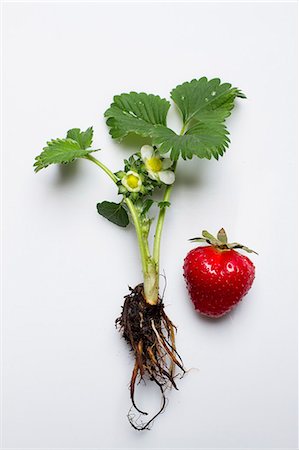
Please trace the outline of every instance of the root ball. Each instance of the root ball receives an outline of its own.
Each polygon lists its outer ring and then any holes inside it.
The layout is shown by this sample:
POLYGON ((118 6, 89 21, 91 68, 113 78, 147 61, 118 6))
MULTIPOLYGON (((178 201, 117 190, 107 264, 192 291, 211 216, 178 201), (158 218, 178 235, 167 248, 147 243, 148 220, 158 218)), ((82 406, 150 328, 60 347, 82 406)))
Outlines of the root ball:
POLYGON ((176 349, 175 342, 175 336, 176 328, 164 311, 163 299, 159 298, 157 305, 151 305, 146 302, 143 293, 143 284, 139 284, 134 289, 130 288, 130 293, 126 296, 120 317, 116 319, 116 324, 135 356, 135 362, 130 383, 130 395, 132 403, 132 407, 128 415, 128 419, 133 427, 138 430, 148 429, 156 417, 164 411, 166 403, 165 391, 172 386, 177 390, 175 369, 179 369, 181 376, 185 373, 183 363, 176 349), (135 391, 136 383, 146 379, 150 380, 157 384, 161 393, 162 401, 160 410, 151 418, 145 422, 143 421, 139 422, 140 415, 147 415, 147 413, 138 408, 135 402, 135 391), (133 408, 139 413, 139 417, 136 421, 136 414, 131 413, 133 408))

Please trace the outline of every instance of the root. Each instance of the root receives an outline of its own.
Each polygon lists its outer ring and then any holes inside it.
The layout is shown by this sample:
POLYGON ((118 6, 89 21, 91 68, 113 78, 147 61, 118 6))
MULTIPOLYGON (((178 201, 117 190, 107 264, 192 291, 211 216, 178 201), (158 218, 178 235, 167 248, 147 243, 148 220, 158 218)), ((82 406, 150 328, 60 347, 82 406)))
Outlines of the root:
POLYGON ((135 362, 130 382, 130 397, 132 402, 132 406, 128 414, 128 418, 131 425, 137 430, 143 430, 148 429, 156 417, 162 413, 166 407, 167 401, 165 394, 166 390, 172 387, 178 390, 175 380, 176 377, 175 372, 176 367, 180 369, 182 377, 186 371, 184 368, 182 360, 176 349, 175 340, 176 327, 167 316, 164 310, 163 302, 160 298, 156 305, 151 305, 146 302, 143 295, 143 285, 139 284, 134 289, 130 288, 130 293, 126 296, 120 317, 116 321, 116 325, 129 345, 135 356, 135 362), (149 414, 142 410, 136 405, 135 398, 135 391, 136 383, 146 379, 153 381, 158 387, 161 393, 161 406, 158 412, 151 418, 144 423, 140 418, 147 415, 149 414))

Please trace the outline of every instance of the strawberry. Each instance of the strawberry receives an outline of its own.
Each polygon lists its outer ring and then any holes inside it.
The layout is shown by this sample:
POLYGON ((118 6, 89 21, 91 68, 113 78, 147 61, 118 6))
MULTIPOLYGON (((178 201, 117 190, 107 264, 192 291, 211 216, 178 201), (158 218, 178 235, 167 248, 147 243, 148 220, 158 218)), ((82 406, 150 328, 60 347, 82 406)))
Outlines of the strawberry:
POLYGON ((207 316, 216 318, 222 316, 231 310, 235 305, 239 303, 248 292, 252 285, 255 275, 255 267, 250 259, 234 250, 235 249, 242 249, 250 253, 257 253, 242 245, 237 243, 228 244, 227 237, 223 227, 218 233, 216 238, 206 231, 203 231, 202 237, 190 239, 194 242, 206 242, 210 246, 198 247, 190 251, 185 258, 183 267, 186 284, 192 301, 197 311, 207 316))

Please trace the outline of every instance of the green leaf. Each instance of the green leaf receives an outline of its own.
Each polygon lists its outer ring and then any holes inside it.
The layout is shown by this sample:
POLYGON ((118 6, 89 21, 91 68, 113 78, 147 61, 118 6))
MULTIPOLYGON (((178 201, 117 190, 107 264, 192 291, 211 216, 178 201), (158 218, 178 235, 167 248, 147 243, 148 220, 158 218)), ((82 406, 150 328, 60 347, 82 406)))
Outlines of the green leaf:
POLYGON ((120 202, 120 204, 119 204, 111 202, 105 201, 102 202, 97 204, 97 209, 98 213, 110 221, 117 225, 122 227, 126 227, 129 223, 129 218, 127 212, 120 202))
POLYGON ((254 253, 258 255, 259 254, 255 251, 249 248, 248 247, 238 243, 234 242, 232 243, 227 244, 227 247, 230 249, 241 249, 249 253, 254 253))
POLYGON ((209 240, 205 238, 197 237, 189 239, 189 241, 194 242, 203 242, 207 243, 208 242, 209 244, 209 240))
POLYGON ((205 229, 202 233, 202 236, 208 240, 212 245, 218 245, 219 243, 219 241, 212 235, 206 230, 205 229))
POLYGON ((172 90, 171 97, 179 108, 182 114, 184 124, 187 124, 193 118, 204 122, 211 121, 223 122, 230 114, 234 106, 234 101, 236 97, 247 98, 239 89, 235 88, 234 89, 230 83, 221 83, 219 78, 208 80, 205 76, 197 80, 195 79, 189 82, 186 82, 172 90))
POLYGON ((178 135, 166 126, 166 118, 170 105, 168 101, 157 96, 133 92, 129 94, 123 94, 114 97, 114 101, 106 112, 107 124, 110 128, 110 133, 113 138, 122 139, 130 133, 152 138, 152 144, 158 147, 158 151, 163 154, 169 152, 172 160, 177 160, 181 155, 183 159, 190 159, 194 156, 211 159, 212 156, 217 159, 224 154, 229 144, 228 132, 223 123, 230 114, 236 97, 245 98, 244 94, 237 88, 228 83, 223 83, 217 78, 209 80, 205 77, 178 85, 171 93, 171 96, 181 111, 183 117, 185 133, 182 135, 178 135))
POLYGON ((240 90, 238 88, 238 91, 236 97, 244 99, 247 99, 246 95, 240 90))
POLYGON ((169 151, 171 152, 170 156, 172 160, 177 160, 181 154, 183 159, 190 159, 194 156, 201 158, 211 159, 212 156, 217 159, 225 153, 230 141, 228 137, 229 133, 225 126, 221 123, 208 122, 206 123, 197 123, 192 127, 183 135, 178 135, 173 131, 166 127, 157 127, 153 137, 153 142, 155 145, 159 145, 159 152, 163 154, 169 151))
POLYGON ((144 137, 152 137, 154 130, 157 125, 166 125, 166 118, 170 105, 168 101, 157 96, 150 94, 132 92, 115 96, 114 101, 105 113, 105 117, 107 118, 107 124, 110 128, 110 133, 113 138, 121 140, 131 132, 144 137))
POLYGON ((126 174, 126 172, 119 170, 121 171, 115 172, 116 177, 120 179, 122 179, 126 174))
POLYGON ((93 128, 89 127, 86 131, 82 131, 78 128, 74 128, 68 131, 67 134, 67 138, 69 138, 75 141, 79 144, 82 149, 90 148, 92 144, 93 134, 93 128))
POLYGON ((228 240, 227 242, 227 236, 225 231, 224 228, 222 228, 218 231, 217 235, 217 239, 223 244, 227 244, 228 240))
POLYGON ((90 153, 98 150, 89 150, 81 148, 80 144, 76 140, 69 138, 64 139, 55 139, 48 142, 46 147, 44 147, 42 153, 35 158, 35 164, 34 162, 35 173, 51 164, 56 164, 61 163, 65 164, 74 161, 75 159, 85 157, 90 153))
POLYGON ((146 199, 143 204, 142 210, 142 214, 144 215, 147 214, 147 213, 153 204, 154 202, 154 200, 150 199, 146 199))

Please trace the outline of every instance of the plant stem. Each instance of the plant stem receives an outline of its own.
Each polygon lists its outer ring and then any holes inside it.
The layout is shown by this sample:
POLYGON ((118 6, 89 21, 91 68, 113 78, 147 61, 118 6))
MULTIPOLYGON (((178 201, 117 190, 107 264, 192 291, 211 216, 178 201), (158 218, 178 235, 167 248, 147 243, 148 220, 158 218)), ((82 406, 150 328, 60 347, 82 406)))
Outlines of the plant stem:
MULTIPOLYGON (((166 211, 166 207, 165 207, 160 210, 160 211, 157 222, 155 235, 154 242, 153 255, 153 259, 157 267, 157 271, 159 271, 160 248, 161 243, 161 239, 163 227, 166 211)), ((166 187, 163 199, 163 202, 169 202, 170 197, 173 186, 174 185, 170 185, 166 187)), ((173 171, 174 170, 175 171, 177 163, 175 162, 173 171)))
MULTIPOLYGON (((158 273, 159 271, 160 249, 163 226, 166 212, 166 208, 162 208, 160 211, 157 222, 155 235, 154 239, 153 258, 157 268, 158 273)), ((169 202, 170 197, 173 185, 170 185, 166 187, 164 194, 163 201, 165 201, 169 202)), ((180 134, 182 136, 185 132, 187 127, 187 123, 185 123, 182 128, 180 134)), ((177 160, 173 166, 173 171, 175 172, 177 164, 177 160)))
POLYGON ((94 157, 90 155, 87 155, 85 158, 93 162, 101 168, 114 182, 115 183, 117 183, 118 179, 114 173, 107 168, 104 164, 94 157))
POLYGON ((125 200, 128 207, 130 211, 131 215, 135 228, 141 257, 143 276, 143 283, 144 297, 147 303, 153 305, 157 304, 158 300, 159 281, 159 277, 157 267, 150 254, 148 244, 148 240, 143 234, 141 225, 137 211, 130 198, 126 197, 125 200))
MULTIPOLYGON (((142 270, 145 278, 148 271, 148 263, 150 259, 150 255, 148 247, 148 241, 143 236, 140 222, 137 211, 132 201, 128 197, 124 197, 124 200, 126 203, 130 212, 135 227, 141 258, 142 266, 142 270)), ((116 185, 118 179, 114 173, 109 169, 100 161, 91 155, 87 155, 85 158, 91 161, 101 168, 112 180, 116 185)))
POLYGON ((131 214, 132 219, 135 227, 141 258, 142 266, 142 268, 144 275, 147 273, 148 265, 147 256, 147 252, 143 236, 139 218, 135 207, 132 201, 127 197, 126 196, 125 201, 131 214))
MULTIPOLYGON (((126 203, 131 215, 135 227, 141 258, 144 286, 144 296, 147 303, 154 305, 158 303, 159 279, 158 265, 153 257, 151 257, 149 249, 147 236, 144 236, 138 212, 135 206, 130 198, 124 196, 123 199, 126 203)), ((118 181, 117 176, 101 162, 91 155, 84 157, 91 161, 101 168, 112 180, 116 185, 118 181)), ((165 209, 160 211, 159 220, 160 226, 158 231, 159 237, 155 243, 158 247, 156 251, 158 255, 157 262, 159 259, 159 254, 160 242, 164 218, 165 213, 165 209)), ((168 191, 166 188, 165 199, 166 200, 170 194, 171 186, 168 186, 168 191)))

